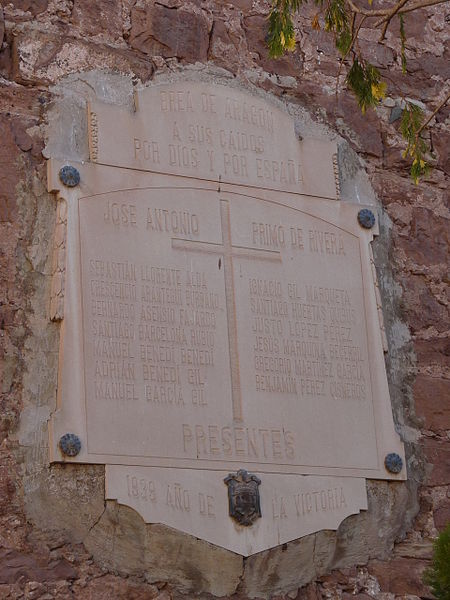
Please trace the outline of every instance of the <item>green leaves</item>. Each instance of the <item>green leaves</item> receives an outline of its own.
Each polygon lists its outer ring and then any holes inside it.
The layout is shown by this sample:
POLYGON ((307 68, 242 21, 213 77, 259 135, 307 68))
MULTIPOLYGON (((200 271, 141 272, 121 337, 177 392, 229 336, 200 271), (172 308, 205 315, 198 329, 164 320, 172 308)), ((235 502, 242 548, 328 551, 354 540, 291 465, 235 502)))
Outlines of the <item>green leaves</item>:
POLYGON ((337 35, 335 41, 337 49, 339 50, 342 56, 346 56, 350 50, 353 39, 352 33, 351 33, 350 29, 345 29, 337 35))
MULTIPOLYGON (((385 98, 387 86, 381 77, 380 71, 365 59, 359 45, 359 33, 367 18, 371 16, 371 12, 366 9, 362 10, 353 4, 352 0, 272 0, 272 7, 268 18, 269 28, 267 39, 270 57, 280 57, 287 51, 293 51, 295 47, 295 30, 292 15, 301 9, 304 2, 312 1, 318 10, 312 19, 311 26, 312 30, 321 30, 321 21, 325 30, 334 36, 336 46, 343 58, 340 64, 351 62, 345 82, 355 96, 363 114, 370 108, 374 108, 385 98)), ((425 121, 423 111, 412 102, 407 102, 403 111, 400 130, 407 144, 404 156, 412 159, 411 175, 415 183, 430 171, 430 166, 425 158, 429 150, 427 143, 421 136, 430 119, 425 121)), ((400 4, 394 12, 391 6, 385 10, 385 17, 377 21, 374 26, 382 28, 382 41, 387 26, 394 15, 399 18, 400 30, 400 54, 402 70, 406 75, 406 37, 403 14, 398 12, 400 4)), ((380 11, 375 9, 373 16, 380 16, 380 11)), ((370 7, 372 0, 367 0, 370 7)), ((446 104, 448 97, 441 106, 446 104)))
POLYGON ((386 84, 381 81, 381 76, 378 70, 373 65, 362 59, 355 58, 346 78, 346 83, 355 95, 362 112, 364 114, 368 108, 376 106, 385 96, 386 88, 386 84))
POLYGON ((325 30, 334 32, 339 35, 343 32, 349 32, 350 30, 348 22, 350 20, 346 10, 346 5, 344 0, 330 0, 325 10, 324 20, 325 22, 325 30))
POLYGON ((294 24, 292 18, 292 14, 298 10, 303 0, 273 0, 272 7, 269 17, 269 29, 267 38, 267 42, 269 50, 269 55, 274 58, 282 56, 287 51, 293 51, 295 48, 295 33, 294 24))
POLYGON ((400 130, 407 143, 407 147, 403 154, 404 159, 409 155, 413 160, 411 168, 411 176, 417 185, 421 177, 425 175, 430 171, 430 167, 425 158, 428 148, 427 144, 420 135, 424 124, 424 113, 420 107, 413 103, 407 102, 403 112, 400 126, 400 130))
POLYGON ((450 600, 450 522, 439 536, 434 545, 434 553, 431 567, 424 572, 424 582, 430 586, 433 594, 437 600, 450 600))

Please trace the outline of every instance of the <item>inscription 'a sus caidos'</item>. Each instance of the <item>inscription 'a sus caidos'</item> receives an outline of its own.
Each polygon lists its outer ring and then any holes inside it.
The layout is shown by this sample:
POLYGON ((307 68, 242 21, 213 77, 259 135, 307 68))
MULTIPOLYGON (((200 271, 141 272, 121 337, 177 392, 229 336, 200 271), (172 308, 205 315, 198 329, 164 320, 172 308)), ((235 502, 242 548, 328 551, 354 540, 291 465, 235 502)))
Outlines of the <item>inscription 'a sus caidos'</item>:
POLYGON ((201 93, 200 102, 196 103, 190 91, 159 91, 161 113, 173 118, 169 127, 170 134, 160 138, 149 139, 144 137, 137 136, 132 139, 134 158, 148 162, 155 169, 161 166, 195 171, 206 170, 213 174, 223 171, 225 176, 233 175, 245 179, 256 177, 263 185, 264 181, 295 185, 303 181, 301 164, 296 157, 280 160, 269 154, 273 144, 274 116, 271 110, 255 104, 227 97, 219 103, 216 94, 201 93), (206 125, 197 120, 199 114, 209 116, 221 126, 206 125), (182 120, 176 117, 183 114, 182 120))

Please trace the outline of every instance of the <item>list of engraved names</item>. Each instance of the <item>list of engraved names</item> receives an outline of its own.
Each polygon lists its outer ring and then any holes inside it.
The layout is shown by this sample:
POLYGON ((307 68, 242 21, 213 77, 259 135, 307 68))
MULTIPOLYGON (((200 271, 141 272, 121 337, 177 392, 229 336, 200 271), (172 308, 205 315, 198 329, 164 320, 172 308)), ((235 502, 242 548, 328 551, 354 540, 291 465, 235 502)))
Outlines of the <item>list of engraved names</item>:
MULTIPOLYGON (((354 434, 350 421, 344 422, 347 412, 367 420, 370 416, 371 391, 362 310, 361 286, 354 286, 346 276, 345 266, 352 260, 358 265, 357 239, 309 215, 298 215, 286 206, 283 218, 256 220, 257 210, 242 213, 243 205, 210 192, 191 191, 192 199, 187 210, 173 191, 130 192, 117 201, 106 198, 89 206, 86 201, 81 212, 81 231, 96 227, 101 233, 95 243, 85 243, 82 257, 85 370, 89 423, 110 419, 112 426, 132 432, 137 429, 147 433, 134 452, 138 454, 221 461, 232 460, 266 463, 298 464, 303 457, 302 444, 309 434, 304 428, 303 414, 314 421, 315 407, 326 407, 330 415, 342 420, 350 435, 364 435, 363 426, 354 434), (169 424, 171 436, 165 436, 160 420, 169 424)), ((331 464, 335 457, 331 454, 322 460, 331 464)))
POLYGON ((260 392, 291 394, 305 396, 362 401, 366 399, 366 366, 361 349, 355 341, 354 332, 356 320, 350 293, 344 289, 326 288, 295 282, 283 283, 277 280, 268 280, 251 278, 249 282, 249 301, 254 339, 255 389, 260 392))
MULTIPOLYGON (((95 362, 94 379, 95 399, 103 400, 136 401, 142 399, 149 403, 177 407, 189 403, 200 406, 206 403, 204 387, 208 372, 215 364, 216 323, 217 312, 223 303, 218 294, 209 290, 208 273, 159 265, 155 262, 110 261, 96 258, 89 258, 89 272, 90 320, 92 329, 93 353, 95 362)), ((184 211, 169 211, 160 207, 149 211, 146 217, 146 229, 177 235, 192 234, 198 237, 199 223, 197 215, 184 211)), ((136 205, 122 206, 121 218, 122 227, 137 227, 136 205)), ((106 223, 117 224, 116 206, 108 205, 104 218, 106 223)))

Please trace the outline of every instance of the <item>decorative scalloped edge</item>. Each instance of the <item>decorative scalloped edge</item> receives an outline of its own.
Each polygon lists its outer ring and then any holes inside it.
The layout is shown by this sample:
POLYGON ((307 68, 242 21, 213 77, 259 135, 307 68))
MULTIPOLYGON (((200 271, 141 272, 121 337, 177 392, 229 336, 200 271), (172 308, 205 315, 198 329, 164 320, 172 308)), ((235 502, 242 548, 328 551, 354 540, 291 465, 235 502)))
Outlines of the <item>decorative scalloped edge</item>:
POLYGON ((52 321, 59 321, 63 319, 64 315, 64 302, 65 286, 66 264, 67 215, 67 202, 62 198, 58 197, 57 204, 57 209, 54 239, 52 271, 51 297, 50 302, 50 317, 52 321))
POLYGON ((340 180, 339 173, 338 158, 338 154, 336 153, 334 154, 333 155, 333 168, 335 181, 336 191, 336 196, 339 201, 341 198, 340 180))
POLYGON ((97 114, 89 108, 88 113, 88 124, 89 136, 88 134, 89 144, 90 160, 97 163, 98 157, 98 121, 97 114))

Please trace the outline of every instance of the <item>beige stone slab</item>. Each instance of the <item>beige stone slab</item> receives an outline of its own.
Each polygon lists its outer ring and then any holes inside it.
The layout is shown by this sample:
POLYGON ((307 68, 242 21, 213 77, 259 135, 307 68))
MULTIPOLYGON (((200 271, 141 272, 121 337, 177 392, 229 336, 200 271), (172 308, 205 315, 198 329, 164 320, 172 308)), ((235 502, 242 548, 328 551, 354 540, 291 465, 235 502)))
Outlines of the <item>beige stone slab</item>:
POLYGON ((91 102, 88 113, 90 158, 94 162, 208 180, 225 182, 312 195, 325 198, 337 198, 336 170, 334 158, 337 152, 335 143, 316 139, 300 139, 295 131, 293 119, 276 105, 248 93, 218 84, 179 82, 174 84, 155 85, 136 93, 135 111, 98 102, 91 102))
POLYGON ((367 508, 365 479, 355 478, 285 475, 257 473, 260 478, 261 517, 250 527, 240 525, 228 517, 228 496, 224 480, 229 471, 184 470, 180 469, 111 465, 106 467, 106 499, 114 499, 135 509, 147 523, 161 523, 198 537, 242 555, 247 556, 290 541, 322 529, 336 530, 345 518, 367 508))
POLYGON ((329 200, 229 185, 219 190, 214 183, 96 165, 78 165, 82 183, 75 189, 63 188, 56 178, 60 163, 53 162, 49 174, 49 189, 58 191, 64 204, 66 262, 57 410, 50 423, 52 460, 65 460, 57 446, 60 436, 71 430, 81 438, 82 449, 75 462, 218 470, 245 468, 260 473, 282 473, 403 479, 406 471, 394 477, 383 468, 387 452, 403 453, 402 445, 394 429, 386 377, 376 292, 368 248, 374 232, 361 229, 356 218, 359 207, 329 200))

